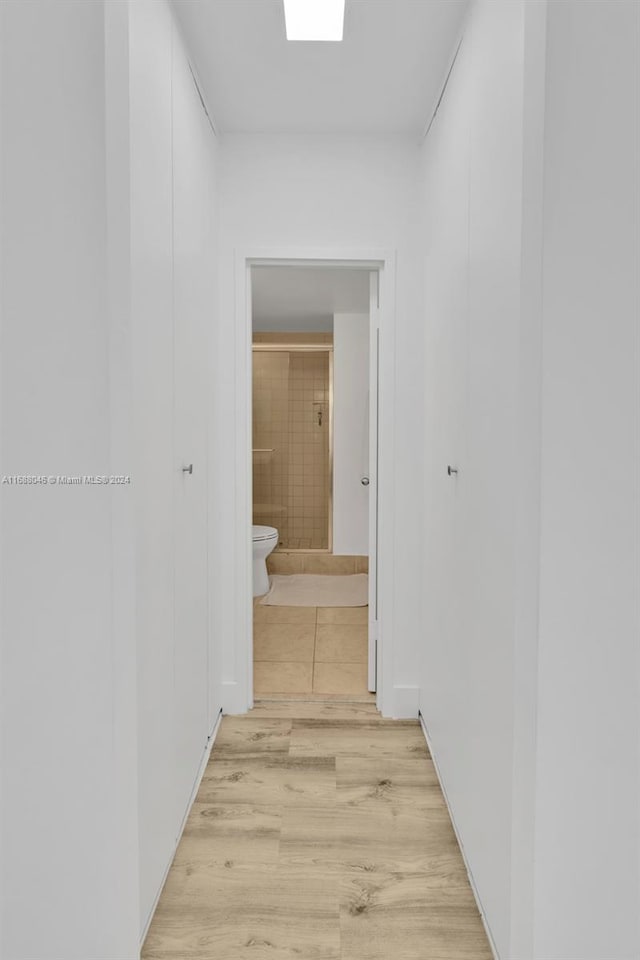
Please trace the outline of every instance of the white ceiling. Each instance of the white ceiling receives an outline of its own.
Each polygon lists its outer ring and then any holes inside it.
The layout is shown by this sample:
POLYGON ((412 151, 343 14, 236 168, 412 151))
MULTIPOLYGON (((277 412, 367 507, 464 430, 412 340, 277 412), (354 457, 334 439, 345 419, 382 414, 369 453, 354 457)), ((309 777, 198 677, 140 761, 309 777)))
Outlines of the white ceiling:
POLYGON ((316 332, 333 330, 333 313, 367 313, 369 309, 369 271, 356 269, 320 267, 254 266, 252 270, 252 314, 254 330, 276 332, 311 331, 316 332))
POLYGON ((173 0, 217 129, 232 132, 389 134, 422 132, 439 95, 468 3, 464 0, 346 0, 344 41, 340 43, 287 42, 282 0, 173 0))

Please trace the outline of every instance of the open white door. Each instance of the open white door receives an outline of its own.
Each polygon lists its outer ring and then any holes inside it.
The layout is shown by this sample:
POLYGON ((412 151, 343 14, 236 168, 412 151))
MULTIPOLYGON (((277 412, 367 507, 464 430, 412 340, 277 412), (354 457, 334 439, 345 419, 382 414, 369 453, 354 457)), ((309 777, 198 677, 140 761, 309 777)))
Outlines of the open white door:
MULTIPOLYGON (((378 417, 379 410, 378 397, 379 362, 379 271, 371 271, 370 276, 370 286, 369 389, 369 455, 368 478, 369 504, 369 598, 368 651, 368 689, 372 692, 376 692, 377 682, 377 650, 379 631, 378 604, 378 575, 377 571, 378 531, 378 417)), ((363 483, 368 479, 364 476, 363 483)))

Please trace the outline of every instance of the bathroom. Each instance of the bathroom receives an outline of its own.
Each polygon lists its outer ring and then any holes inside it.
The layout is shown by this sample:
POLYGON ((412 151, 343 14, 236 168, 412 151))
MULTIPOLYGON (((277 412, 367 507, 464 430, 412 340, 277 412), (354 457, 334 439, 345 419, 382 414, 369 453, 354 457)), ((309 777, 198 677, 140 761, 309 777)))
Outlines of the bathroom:
POLYGON ((260 265, 252 267, 252 497, 254 624, 254 693, 257 700, 279 698, 373 700, 375 688, 375 651, 369 645, 369 563, 371 524, 370 309, 372 283, 370 270, 344 266, 260 265))

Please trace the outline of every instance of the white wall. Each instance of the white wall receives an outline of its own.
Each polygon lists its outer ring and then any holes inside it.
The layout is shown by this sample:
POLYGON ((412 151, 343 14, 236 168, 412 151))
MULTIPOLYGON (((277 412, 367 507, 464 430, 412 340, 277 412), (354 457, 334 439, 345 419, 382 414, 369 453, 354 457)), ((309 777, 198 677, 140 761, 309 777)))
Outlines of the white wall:
POLYGON ((140 864, 140 927, 148 916, 166 865, 172 854, 175 833, 173 684, 174 680, 173 620, 174 616, 173 565, 173 348, 171 102, 172 25, 169 4, 135 3, 130 10, 131 103, 132 263, 132 311, 135 317, 134 330, 136 466, 137 551, 138 695, 139 735, 145 749, 139 760, 140 864))
POLYGON ((130 475, 132 483, 119 486, 2 486, 2 749, 2 957, 15 960, 135 960, 141 931, 172 855, 220 703, 215 644, 210 642, 208 591, 209 488, 207 442, 211 352, 208 340, 215 320, 215 145, 168 2, 96 3, 64 1, 0 4, 2 159, 2 474, 130 475), (185 459, 195 463, 192 478, 181 474, 185 459), (35 60, 25 74, 25 51, 35 60))
POLYGON ((369 473, 369 314, 334 314, 333 388, 333 553, 344 555, 367 555, 369 551, 368 522, 368 488, 361 484, 361 478, 369 473))
MULTIPOLYGON (((420 295, 416 262, 416 195, 419 153, 411 139, 366 137, 230 135, 222 138, 220 156, 220 325, 216 351, 218 359, 217 386, 218 419, 215 426, 227 461, 237 457, 234 421, 229 416, 234 409, 235 285, 244 281, 236 275, 235 252, 279 249, 392 248, 397 252, 397 281, 395 343, 397 368, 402 371, 389 414, 396 428, 396 449, 387 452, 395 483, 392 552, 394 598, 393 613, 382 628, 388 631, 394 660, 390 687, 407 685, 403 710, 418 711, 415 671, 416 623, 420 622, 421 529, 418 517, 422 471, 422 453, 418 439, 422 409, 422 385, 420 295)), ((223 671, 228 697, 234 697, 235 685, 247 667, 238 661, 234 638, 238 602, 232 557, 246 546, 236 542, 236 493, 232 469, 226 475, 217 477, 215 499, 221 510, 216 553, 216 602, 224 618, 223 634, 227 637, 223 671)), ((396 711, 392 688, 387 710, 396 711)), ((241 691, 235 709, 244 709, 241 691)), ((243 456, 233 461, 244 470, 243 456)))
POLYGON ((139 726, 140 926, 144 930, 170 862, 220 701, 208 604, 208 425, 211 360, 210 336, 215 319, 215 139, 200 102, 170 3, 138 0, 130 5, 131 110, 132 288, 137 535, 138 719, 139 726), (193 474, 183 474, 182 466, 193 462, 193 474))
POLYGON ((640 427, 638 331, 639 318, 640 8, 636 2, 549 4, 545 159, 540 626, 536 835, 535 956, 549 960, 624 960, 640 956, 639 909, 639 688, 639 449, 640 427))
POLYGON ((517 569, 514 565, 516 526, 516 414, 518 403, 519 326, 522 213, 524 13, 523 3, 474 3, 450 81, 424 147, 424 183, 427 389, 424 438, 426 457, 425 593, 421 708, 495 944, 504 960, 510 956, 512 777, 514 758, 514 629, 517 569), (456 478, 447 476, 448 464, 460 470, 456 478))
MULTIPOLYGON (((135 649, 132 596, 131 486, 2 486, 2 943, 0 953, 9 960, 131 960, 137 949, 135 649)), ((127 66, 126 11, 121 5, 62 0, 54 4, 10 2, 0 4, 2 181, 0 194, 2 238, 2 474, 73 475, 127 473, 130 466, 130 334, 128 314, 127 66)))
POLYGON ((426 591, 421 706, 462 843, 496 948, 501 960, 629 960, 640 955, 638 924, 638 538, 638 4, 500 3, 476 0, 470 11, 458 60, 424 149, 427 396, 425 409, 426 591), (453 460, 460 472, 453 482, 445 473, 453 460))

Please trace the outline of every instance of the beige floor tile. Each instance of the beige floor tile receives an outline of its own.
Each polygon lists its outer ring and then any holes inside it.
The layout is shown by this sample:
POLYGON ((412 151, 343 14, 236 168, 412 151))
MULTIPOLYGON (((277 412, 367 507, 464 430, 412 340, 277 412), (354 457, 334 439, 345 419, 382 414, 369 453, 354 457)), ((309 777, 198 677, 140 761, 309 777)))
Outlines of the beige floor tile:
POLYGON ((261 623, 292 624, 316 624, 316 607, 296 607, 273 605, 267 605, 258 603, 254 609, 254 624, 261 623))
POLYGON ((367 693, 367 663, 344 663, 316 663, 314 668, 313 689, 314 693, 362 694, 367 693))
POLYGON ((303 561, 303 573, 312 574, 341 575, 355 574, 355 561, 353 557, 342 557, 329 554, 319 554, 317 555, 305 555, 303 561))
POLYGON ((259 623, 254 626, 254 661, 271 661, 312 662, 314 655, 315 623, 291 623, 287 624, 273 623, 259 623))
POLYGON ((368 657, 368 627, 360 625, 349 625, 325 624, 317 626, 316 633, 315 662, 322 662, 367 663, 368 657))
POLYGON ((254 663, 254 690, 256 695, 272 693, 286 694, 295 693, 310 693, 312 689, 313 665, 312 661, 304 662, 269 661, 256 661, 254 663))
POLYGON ((368 606, 362 607, 323 607, 317 608, 317 624, 353 624, 368 625, 368 606))
POLYGON ((366 760, 399 759, 429 760, 429 754, 419 723, 415 721, 390 721, 382 724, 364 721, 352 724, 347 722, 337 725, 328 720, 318 719, 294 719, 290 738, 290 756, 317 756, 356 757, 366 760))

